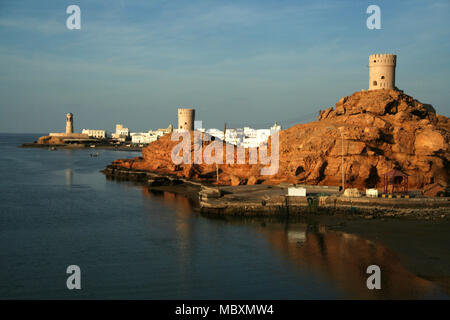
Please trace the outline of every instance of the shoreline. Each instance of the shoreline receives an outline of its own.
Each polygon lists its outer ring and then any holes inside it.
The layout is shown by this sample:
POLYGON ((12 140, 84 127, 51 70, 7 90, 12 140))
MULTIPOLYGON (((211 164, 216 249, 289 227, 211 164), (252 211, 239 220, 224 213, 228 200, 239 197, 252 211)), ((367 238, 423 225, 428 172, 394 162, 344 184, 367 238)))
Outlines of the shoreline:
POLYGON ((137 151, 141 152, 143 147, 138 147, 132 146, 128 147, 123 145, 119 146, 107 144, 95 144, 95 147, 90 147, 90 145, 80 144, 48 144, 28 143, 24 143, 18 147, 25 148, 37 148, 48 149, 55 148, 52 150, 65 149, 75 150, 80 149, 102 150, 125 151, 137 151))
POLYGON ((131 181, 144 185, 151 191, 169 192, 184 195, 196 204, 196 210, 205 215, 249 217, 268 216, 277 217, 319 215, 327 215, 368 219, 393 218, 425 220, 450 220, 450 197, 431 198, 425 197, 405 199, 387 198, 347 198, 324 186, 307 186, 307 197, 287 197, 288 184, 272 185, 259 184, 255 185, 225 186, 214 185, 212 181, 197 181, 181 178, 175 175, 162 174, 141 170, 130 169, 114 165, 109 165, 102 171, 109 179, 131 181))

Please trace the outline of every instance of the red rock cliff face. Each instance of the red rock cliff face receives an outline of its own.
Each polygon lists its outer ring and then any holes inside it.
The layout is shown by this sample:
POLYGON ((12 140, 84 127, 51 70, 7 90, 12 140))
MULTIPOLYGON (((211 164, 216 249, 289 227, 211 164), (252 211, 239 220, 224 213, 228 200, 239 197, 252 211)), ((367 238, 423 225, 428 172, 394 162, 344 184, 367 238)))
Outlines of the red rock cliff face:
MULTIPOLYGON (((367 188, 382 185, 382 175, 395 167, 409 174, 409 188, 422 188, 427 185, 437 183, 445 186, 449 186, 449 159, 450 119, 444 116, 437 115, 430 105, 423 104, 400 91, 390 90, 378 90, 357 92, 338 101, 335 108, 329 108, 321 112, 316 122, 296 125, 279 133, 279 169, 277 174, 270 176, 260 176, 261 165, 219 165, 219 184, 246 184, 263 183, 274 184, 282 182, 328 185, 340 185, 342 165, 342 133, 344 149, 344 167, 347 187, 367 188)), ((163 173, 173 173, 183 177, 200 179, 215 178, 216 166, 203 164, 195 165, 174 165, 171 159, 171 151, 178 142, 170 140, 170 135, 166 135, 143 150, 143 159, 121 160, 114 162, 120 165, 163 173)))

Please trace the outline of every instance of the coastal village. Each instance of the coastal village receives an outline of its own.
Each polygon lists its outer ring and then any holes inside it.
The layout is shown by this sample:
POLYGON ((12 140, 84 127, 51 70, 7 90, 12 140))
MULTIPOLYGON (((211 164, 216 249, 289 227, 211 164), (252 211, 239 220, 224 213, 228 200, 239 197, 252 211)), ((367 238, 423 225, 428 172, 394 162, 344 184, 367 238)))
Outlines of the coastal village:
MULTIPOLYGON (((231 128, 205 130, 195 119, 195 109, 178 108, 178 127, 153 130, 143 133, 132 133, 121 125, 116 125, 116 131, 108 137, 106 131, 85 129, 80 133, 73 133, 73 114, 66 115, 66 133, 52 133, 39 139, 35 144, 43 146, 79 144, 86 146, 113 144, 143 147, 141 157, 116 160, 103 171, 110 178, 134 180, 147 184, 150 189, 167 190, 187 195, 198 201, 201 212, 247 215, 272 214, 293 214, 297 212, 364 212, 370 218, 379 215, 410 215, 446 218, 450 208, 449 195, 450 119, 437 113, 432 106, 420 102, 396 87, 395 76, 397 56, 393 54, 375 54, 369 56, 369 88, 340 99, 334 107, 325 108, 319 112, 318 121, 295 125, 284 130, 276 123, 271 129, 231 128), (240 147, 244 148, 246 162, 238 164, 224 161, 219 164, 193 163, 174 164, 171 157, 172 150, 180 142, 171 140, 171 132, 188 132, 191 136, 196 132, 213 136, 224 144, 233 148, 234 158, 240 147), (271 148, 271 133, 279 132, 279 169, 274 175, 261 175, 262 163, 249 164, 252 149, 271 148)), ((212 141, 202 141, 203 146, 207 147, 212 141)), ((195 157, 193 148, 190 152, 191 157, 195 157)))
POLYGON ((270 135, 271 130, 279 130, 282 128, 276 123, 269 129, 254 129, 249 127, 239 128, 228 128, 223 131, 213 128, 209 129, 201 128, 201 121, 197 122, 200 126, 194 128, 195 110, 186 108, 178 108, 178 129, 174 129, 171 123, 167 128, 152 130, 145 132, 132 132, 121 124, 116 124, 114 133, 108 134, 107 130, 99 129, 82 129, 81 133, 74 133, 74 116, 71 112, 66 115, 66 131, 63 133, 51 133, 47 136, 40 137, 34 144, 25 144, 25 146, 47 146, 47 145, 63 147, 73 146, 84 147, 105 147, 109 146, 136 147, 141 148, 157 140, 164 135, 183 130, 196 130, 236 146, 241 146, 245 148, 254 147, 259 147, 261 144, 266 143, 270 135))

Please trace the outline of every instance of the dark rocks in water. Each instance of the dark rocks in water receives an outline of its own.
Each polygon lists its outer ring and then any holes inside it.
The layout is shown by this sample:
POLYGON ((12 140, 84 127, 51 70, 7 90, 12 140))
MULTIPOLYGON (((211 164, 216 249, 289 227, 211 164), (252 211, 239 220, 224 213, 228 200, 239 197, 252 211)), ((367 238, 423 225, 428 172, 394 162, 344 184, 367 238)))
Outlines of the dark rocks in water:
POLYGON ((178 185, 183 183, 183 180, 176 177, 167 176, 159 175, 152 173, 140 170, 131 169, 113 165, 108 165, 105 169, 100 171, 109 177, 115 179, 122 180, 126 180, 138 182, 145 183, 150 186, 161 186, 178 185))

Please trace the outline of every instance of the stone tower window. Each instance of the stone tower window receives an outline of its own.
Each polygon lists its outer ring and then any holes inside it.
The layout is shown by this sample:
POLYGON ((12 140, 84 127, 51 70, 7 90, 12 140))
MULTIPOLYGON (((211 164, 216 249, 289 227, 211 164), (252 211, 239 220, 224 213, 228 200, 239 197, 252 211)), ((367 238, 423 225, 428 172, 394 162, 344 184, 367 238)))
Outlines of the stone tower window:
POLYGON ((376 60, 372 61, 375 63, 376 63, 376 60))
POLYGON ((377 81, 373 81, 373 85, 376 86, 377 86, 377 81))
POLYGON ((185 122, 185 125, 187 125, 187 122, 185 122))
POLYGON ((381 76, 381 79, 385 79, 385 77, 383 76, 381 76))

